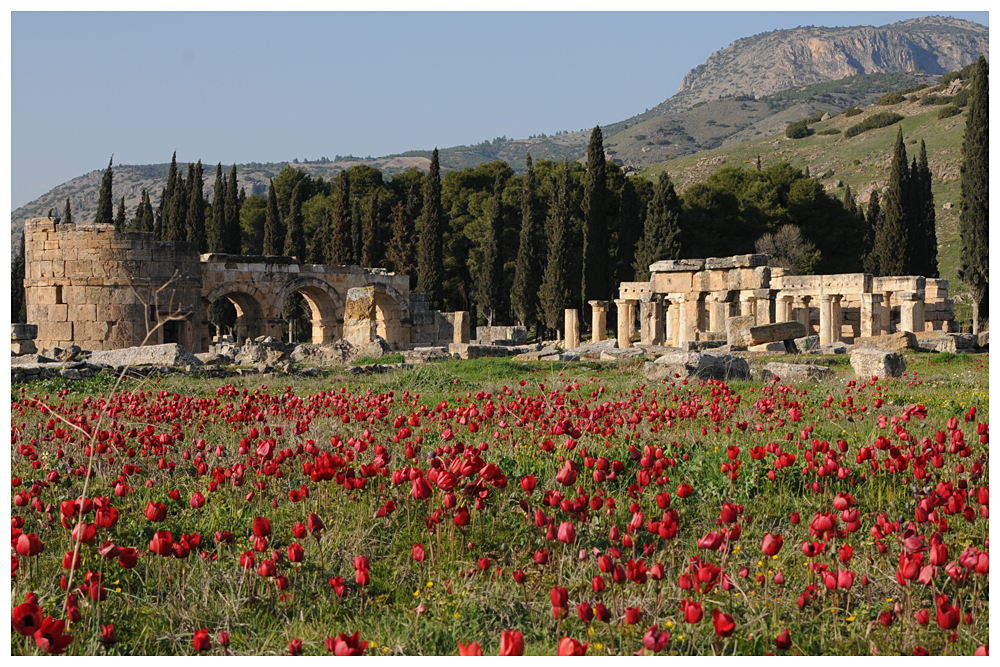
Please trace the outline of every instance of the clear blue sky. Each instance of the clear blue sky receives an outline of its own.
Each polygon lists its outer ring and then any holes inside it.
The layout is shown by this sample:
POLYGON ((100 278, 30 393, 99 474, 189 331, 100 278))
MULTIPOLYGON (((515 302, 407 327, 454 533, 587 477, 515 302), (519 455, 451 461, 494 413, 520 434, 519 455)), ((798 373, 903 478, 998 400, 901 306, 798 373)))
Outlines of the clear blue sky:
MULTIPOLYGON (((475 143, 503 135, 511 138, 585 128, 625 119, 673 96, 686 72, 734 40, 760 32, 803 25, 881 25, 932 12, 571 13, 15 13, 11 15, 11 92, 12 210, 71 178, 104 166, 113 152, 116 165, 167 162, 175 149, 180 161, 224 162, 275 161, 353 154, 363 156, 475 143)), ((988 12, 947 13, 988 25, 988 12)))

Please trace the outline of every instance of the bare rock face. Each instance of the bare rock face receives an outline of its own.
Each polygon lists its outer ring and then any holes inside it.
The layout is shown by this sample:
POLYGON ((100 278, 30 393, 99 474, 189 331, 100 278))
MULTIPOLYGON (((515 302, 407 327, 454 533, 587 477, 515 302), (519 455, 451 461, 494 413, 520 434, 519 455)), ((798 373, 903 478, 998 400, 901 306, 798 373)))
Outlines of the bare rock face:
POLYGON ((869 347, 858 347, 851 354, 850 363, 858 379, 867 379, 873 376, 884 377, 899 377, 906 369, 905 363, 898 351, 869 347))
POLYGON ((95 365, 116 367, 153 365, 158 366, 201 366, 203 362, 175 342, 166 344, 153 345, 112 350, 94 351, 91 356, 90 362, 95 365))
POLYGON ((736 380, 750 380, 749 364, 742 358, 731 355, 716 355, 694 352, 675 351, 659 357, 655 362, 647 362, 642 369, 645 377, 650 380, 673 379, 676 374, 677 379, 693 378, 700 380, 712 379, 725 381, 736 380))
POLYGON ((917 337, 913 332, 898 331, 890 334, 883 334, 879 336, 865 337, 860 337, 855 340, 855 345, 860 347, 862 346, 875 347, 883 349, 901 350, 906 349, 916 350, 918 347, 917 337))

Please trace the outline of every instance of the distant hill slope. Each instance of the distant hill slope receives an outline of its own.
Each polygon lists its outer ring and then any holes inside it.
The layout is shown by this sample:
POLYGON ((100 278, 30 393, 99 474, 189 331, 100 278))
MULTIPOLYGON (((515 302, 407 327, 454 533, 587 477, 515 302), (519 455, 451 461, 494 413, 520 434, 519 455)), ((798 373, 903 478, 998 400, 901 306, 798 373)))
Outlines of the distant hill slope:
POLYGON ((726 96, 763 97, 788 88, 864 74, 899 71, 941 74, 959 69, 973 61, 980 53, 988 53, 989 28, 975 23, 957 19, 936 16, 908 20, 881 27, 862 26, 841 28, 807 27, 775 31, 741 39, 712 54, 705 63, 693 69, 684 78, 673 104, 686 106, 726 96))

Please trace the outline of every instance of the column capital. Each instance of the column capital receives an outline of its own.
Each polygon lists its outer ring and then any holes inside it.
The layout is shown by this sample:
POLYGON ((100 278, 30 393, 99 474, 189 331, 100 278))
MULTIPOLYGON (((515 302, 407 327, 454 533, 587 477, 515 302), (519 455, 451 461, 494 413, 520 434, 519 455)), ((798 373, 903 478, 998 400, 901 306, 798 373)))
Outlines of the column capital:
POLYGON ((609 301, 605 300, 592 300, 587 303, 596 310, 606 310, 609 306, 609 301))

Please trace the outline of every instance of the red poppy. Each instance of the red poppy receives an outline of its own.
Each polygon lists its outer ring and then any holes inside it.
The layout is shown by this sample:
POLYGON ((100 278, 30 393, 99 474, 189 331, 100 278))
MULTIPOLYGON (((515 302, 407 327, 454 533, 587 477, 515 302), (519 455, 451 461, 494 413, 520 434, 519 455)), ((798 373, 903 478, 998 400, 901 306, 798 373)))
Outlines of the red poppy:
POLYGON ((262 517, 257 517, 253 519, 252 530, 255 536, 260 537, 268 537, 271 533, 271 525, 269 519, 262 517))
POLYGON ((15 545, 15 550, 19 555, 27 557, 36 556, 44 551, 44 546, 35 533, 29 534, 21 534, 17 539, 15 545))
POLYGON ((295 638, 288 642, 288 651, 290 656, 301 656, 303 652, 303 648, 301 639, 295 638))
POLYGON ((126 569, 131 569, 135 567, 138 561, 138 552, 135 548, 129 547, 122 547, 119 556, 119 565, 126 569))
POLYGON ((558 648, 558 656, 585 656, 588 647, 588 643, 584 643, 582 644, 575 639, 564 636, 560 642, 558 648))
POLYGON ((208 631, 207 629, 200 629, 194 633, 193 640, 193 646, 196 651, 201 652, 209 651, 211 648, 211 643, 208 631))
POLYGON ((589 602, 585 601, 577 604, 577 612, 580 620, 585 623, 590 623, 594 617, 594 612, 589 602))
POLYGON ((570 522, 562 522, 559 527, 557 536, 559 541, 568 544, 572 544, 576 539, 574 523, 570 522))
POLYGON ((792 646, 792 642, 789 629, 785 629, 784 631, 777 635, 775 641, 777 649, 786 650, 792 646))
POLYGON ((936 619, 940 628, 948 630, 954 630, 959 625, 960 619, 960 613, 959 609, 948 604, 948 600, 947 595, 943 594, 936 595, 936 606, 937 610, 936 619))
POLYGON ((483 656, 482 648, 478 642, 469 642, 468 645, 458 642, 459 652, 460 656, 465 657, 474 657, 483 656))
POLYGON ((172 555, 173 551, 173 542, 171 532, 164 530, 157 530, 153 538, 149 544, 149 550, 163 557, 168 557, 172 555))
POLYGON ((204 495, 197 491, 192 494, 190 501, 190 504, 193 509, 199 509, 205 505, 206 499, 204 495))
POLYGON ((424 562, 426 556, 424 547, 420 544, 414 544, 412 548, 412 554, 413 560, 420 563, 424 562))
POLYGON ((307 518, 307 524, 310 532, 314 534, 322 532, 325 528, 325 525, 318 515, 314 513, 310 513, 307 518))
POLYGON ((37 604, 30 602, 26 602, 15 607, 12 611, 11 621, 12 627, 16 632, 23 636, 28 636, 32 635, 41 628, 42 618, 41 610, 37 604))
POLYGON ((556 480, 561 484, 565 486, 571 486, 576 482, 577 476, 576 464, 572 460, 567 459, 557 475, 556 480))
POLYGON ((100 641, 105 648, 108 648, 118 643, 118 639, 113 624, 109 624, 107 625, 101 625, 100 637, 100 641))
POLYGON ((638 607, 626 607, 625 612, 625 618, 626 624, 631 625, 635 625, 640 621, 641 615, 641 609, 638 607))
POLYGON ((732 635, 735 629, 735 623, 733 617, 717 608, 715 608, 712 613, 714 630, 721 637, 728 637, 732 635))
POLYGON ((167 515, 167 509, 164 503, 155 503, 151 500, 147 506, 145 511, 145 515, 148 520, 154 522, 161 522, 165 520, 167 515))
POLYGON ((337 577, 332 577, 329 581, 330 586, 334 591, 337 596, 342 598, 346 595, 347 591, 346 587, 343 582, 343 578, 339 576, 335 576, 337 577))
POLYGON ((357 584, 361 586, 367 586, 370 582, 370 575, 368 569, 362 569, 360 570, 356 570, 355 580, 357 584))
POLYGON ((289 561, 293 563, 301 563, 304 559, 304 550, 302 546, 296 543, 294 543, 288 546, 287 551, 289 561))
POLYGON ((362 555, 357 555, 354 559, 353 563, 355 570, 365 570, 369 569, 370 565, 370 561, 366 556, 362 555))
POLYGON ((701 603, 691 601, 687 598, 681 601, 680 609, 684 616, 685 622, 692 624, 697 623, 702 619, 703 613, 701 603))
POLYGON ((524 652, 524 642, 522 633, 517 630, 506 630, 502 632, 499 656, 523 656, 524 652))
POLYGON ((783 545, 783 537, 780 535, 773 535, 769 532, 764 535, 762 542, 762 549, 764 554, 768 556, 774 556, 780 551, 783 545))
POLYGON ((648 650, 657 653, 665 649, 671 635, 667 631, 657 632, 658 626, 655 625, 648 629, 643 638, 643 646, 648 650))
POLYGON ((62 654, 66 648, 72 641, 74 637, 63 634, 65 627, 65 621, 61 620, 56 621, 50 617, 46 617, 41 623, 40 627, 34 634, 35 642, 39 649, 46 653, 55 655, 62 654))

